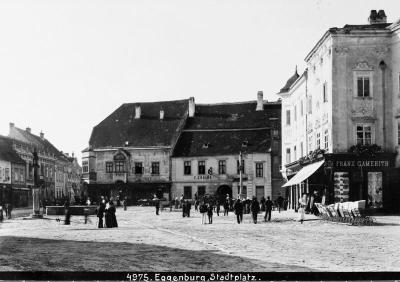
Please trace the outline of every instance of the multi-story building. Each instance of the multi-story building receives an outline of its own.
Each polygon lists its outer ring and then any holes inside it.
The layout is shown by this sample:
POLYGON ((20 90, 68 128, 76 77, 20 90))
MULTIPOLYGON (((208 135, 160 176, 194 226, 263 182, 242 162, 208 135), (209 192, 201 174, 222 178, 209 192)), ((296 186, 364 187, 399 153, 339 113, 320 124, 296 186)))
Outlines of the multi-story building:
POLYGON ((236 198, 240 192, 240 170, 242 170, 242 197, 246 198, 254 196, 261 197, 276 196, 279 192, 282 182, 279 172, 280 158, 280 117, 281 107, 280 102, 264 103, 261 90, 258 94, 258 100, 250 102, 198 105, 193 109, 194 115, 189 117, 176 145, 172 158, 172 196, 178 198, 182 195, 187 199, 194 199, 196 193, 200 197, 206 194, 215 195, 223 199, 227 194, 236 198), (241 157, 241 164, 238 162, 241 157))
POLYGON ((67 189, 67 170, 69 163, 68 158, 47 140, 44 138, 44 134, 42 131, 39 136, 32 134, 31 129, 26 127, 26 130, 18 128, 12 123, 10 123, 9 137, 12 142, 14 151, 25 161, 26 179, 26 186, 30 189, 34 186, 33 168, 33 152, 36 151, 39 157, 39 174, 42 200, 49 202, 60 200, 68 196, 67 189))
POLYGON ((400 166, 396 156, 400 142, 400 22, 387 23, 385 12, 372 10, 367 25, 346 25, 342 28, 330 28, 317 43, 305 58, 307 69, 300 77, 296 72, 278 94, 282 97, 282 173, 289 181, 283 186, 288 187, 291 208, 295 208, 301 193, 319 191, 326 202, 332 202, 367 199, 368 207, 391 210, 398 208, 399 190, 395 189, 398 184, 398 171, 394 168, 400 166))
POLYGON ((26 207, 32 204, 31 193, 30 189, 26 186, 26 164, 13 149, 12 140, 6 137, 0 136, 0 205, 3 204, 8 203, 15 207, 26 207))
POLYGON ((130 202, 134 203, 143 198, 149 198, 156 194, 161 197, 169 195, 171 186, 170 165, 170 156, 187 115, 190 114, 189 103, 194 103, 194 98, 187 100, 180 100, 164 102, 134 103, 124 104, 99 124, 94 127, 89 142, 89 147, 83 151, 82 166, 83 172, 82 176, 88 195, 95 199, 101 195, 110 196, 114 198, 127 196, 130 202))

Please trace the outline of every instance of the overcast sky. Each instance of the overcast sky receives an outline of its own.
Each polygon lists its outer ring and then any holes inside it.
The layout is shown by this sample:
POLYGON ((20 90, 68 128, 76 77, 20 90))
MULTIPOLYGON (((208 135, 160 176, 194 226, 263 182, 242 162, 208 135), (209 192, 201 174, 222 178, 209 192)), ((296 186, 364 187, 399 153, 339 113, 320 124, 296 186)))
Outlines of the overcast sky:
POLYGON ((105 118, 123 103, 183 99, 194 96, 196 103, 230 102, 255 100, 257 91, 263 90, 265 99, 277 100, 276 94, 293 73, 297 64, 301 72, 305 67, 304 58, 329 27, 341 27, 346 24, 366 24, 370 9, 384 9, 390 23, 400 18, 400 1, 356 0, 352 1, 324 0, 286 1, 258 0, 149 0, 113 1, 92 0, 61 1, 1 0, 0 5, 0 134, 8 135, 9 121, 21 128, 31 127, 34 134, 38 134, 42 129, 46 138, 60 150, 81 155, 81 150, 87 147, 92 128, 105 118))

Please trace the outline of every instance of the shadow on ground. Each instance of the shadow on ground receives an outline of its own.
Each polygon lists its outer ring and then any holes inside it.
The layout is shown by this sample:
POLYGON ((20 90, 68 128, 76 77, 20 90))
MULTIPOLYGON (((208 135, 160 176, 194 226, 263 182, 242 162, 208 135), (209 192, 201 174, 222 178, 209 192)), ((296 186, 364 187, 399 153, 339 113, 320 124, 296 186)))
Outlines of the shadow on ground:
POLYGON ((309 268, 268 262, 221 254, 216 251, 204 250, 198 251, 145 244, 81 241, 40 239, 27 237, 3 236, 0 240, 0 271, 8 270, 23 271, 140 271, 313 271, 309 268))

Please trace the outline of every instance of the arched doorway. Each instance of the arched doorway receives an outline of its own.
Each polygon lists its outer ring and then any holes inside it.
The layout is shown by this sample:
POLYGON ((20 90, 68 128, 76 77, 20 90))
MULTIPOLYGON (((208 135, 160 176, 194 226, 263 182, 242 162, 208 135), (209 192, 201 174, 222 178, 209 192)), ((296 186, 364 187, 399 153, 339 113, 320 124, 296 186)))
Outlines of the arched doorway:
POLYGON ((230 186, 226 185, 220 185, 217 190, 216 195, 219 201, 222 202, 226 199, 226 195, 229 194, 229 197, 232 198, 232 188, 230 186))

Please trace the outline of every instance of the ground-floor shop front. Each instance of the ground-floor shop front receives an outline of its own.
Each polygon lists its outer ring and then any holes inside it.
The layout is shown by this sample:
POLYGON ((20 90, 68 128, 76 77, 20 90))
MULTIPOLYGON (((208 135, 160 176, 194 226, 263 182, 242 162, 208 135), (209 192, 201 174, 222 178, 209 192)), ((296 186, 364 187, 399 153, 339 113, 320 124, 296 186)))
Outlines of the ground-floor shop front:
POLYGON ((242 198, 251 198, 255 195, 259 200, 263 197, 271 196, 271 186, 263 182, 259 183, 249 180, 246 178, 242 180, 242 186, 240 186, 240 179, 234 179, 227 181, 197 181, 187 182, 189 181, 175 182, 172 184, 171 195, 174 199, 182 196, 186 199, 194 199, 197 197, 201 198, 206 195, 214 196, 220 200, 224 200, 228 194, 232 198, 237 198, 240 194, 242 198))
POLYGON ((0 205, 11 204, 13 208, 18 208, 31 207, 32 205, 32 192, 31 188, 27 187, 23 187, 15 186, 11 184, 0 185, 0 205))
POLYGON ((325 154, 319 159, 307 164, 300 166, 295 175, 283 186, 287 192, 290 209, 298 209, 298 200, 304 193, 314 196, 324 204, 329 204, 341 202, 365 200, 367 208, 379 211, 395 212, 399 210, 400 203, 399 194, 399 172, 395 167, 395 154, 387 153, 377 153, 373 155, 366 156, 351 154, 325 154))
POLYGON ((98 202, 98 199, 102 196, 116 200, 122 200, 127 198, 128 204, 133 205, 137 204, 141 201, 146 200, 150 200, 154 198, 154 195, 159 198, 165 198, 166 200, 170 200, 171 185, 169 182, 151 183, 128 183, 119 182, 111 184, 87 184, 87 196, 95 202, 98 202))

